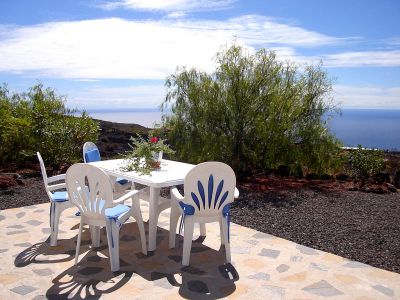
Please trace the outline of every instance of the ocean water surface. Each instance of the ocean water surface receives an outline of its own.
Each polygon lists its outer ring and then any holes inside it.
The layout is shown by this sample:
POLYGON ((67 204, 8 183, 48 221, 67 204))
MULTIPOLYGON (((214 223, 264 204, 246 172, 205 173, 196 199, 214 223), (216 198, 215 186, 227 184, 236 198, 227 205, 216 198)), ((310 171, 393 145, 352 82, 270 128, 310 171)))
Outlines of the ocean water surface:
MULTIPOLYGON (((345 146, 355 147, 360 143, 363 147, 396 150, 400 150, 400 110, 353 109, 342 109, 342 115, 336 115, 333 119, 329 121, 329 129, 343 142, 345 146)), ((157 110, 144 110, 138 111, 134 110, 116 111, 88 111, 90 116, 97 119, 122 123, 134 123, 149 127, 153 127, 154 123, 160 123, 161 119, 161 112, 157 110)))
POLYGON ((336 116, 330 121, 329 126, 331 130, 346 146, 355 147, 359 144, 368 148, 373 148, 393 150, 400 150, 400 110, 356 109, 342 109, 342 116, 336 116))

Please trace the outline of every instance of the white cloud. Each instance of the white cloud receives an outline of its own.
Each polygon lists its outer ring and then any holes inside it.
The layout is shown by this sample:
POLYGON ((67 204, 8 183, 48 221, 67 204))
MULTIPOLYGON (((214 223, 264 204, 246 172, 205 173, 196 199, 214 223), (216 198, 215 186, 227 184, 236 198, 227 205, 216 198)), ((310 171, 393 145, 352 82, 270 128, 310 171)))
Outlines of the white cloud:
POLYGON ((325 54, 309 56, 300 55, 294 48, 288 47, 271 47, 270 49, 274 50, 277 54, 279 59, 294 61, 299 64, 315 64, 322 60, 324 67, 348 68, 361 67, 396 67, 400 66, 400 50, 374 51, 344 52, 333 54, 325 54))
POLYGON ((26 73, 32 76, 83 79, 108 79, 112 78, 143 79, 163 79, 179 65, 193 66, 205 70, 211 70, 213 66, 212 59, 221 46, 230 42, 236 37, 240 43, 255 48, 268 45, 305 46, 323 45, 341 42, 339 39, 292 26, 276 23, 268 18, 259 16, 245 16, 224 21, 198 21, 169 19, 158 21, 151 20, 141 21, 134 20, 130 21, 115 18, 68 22, 55 22, 23 27, 10 28, 0 39, 0 72, 26 73))
POLYGON ((374 51, 352 52, 347 52, 341 53, 322 56, 321 58, 324 62, 324 65, 330 67, 368 67, 372 66, 377 67, 396 67, 400 66, 400 50, 392 50, 387 51, 374 51))
POLYGON ((154 108, 159 106, 163 102, 165 95, 165 89, 162 82, 159 84, 147 84, 124 87, 94 87, 81 90, 71 90, 61 93, 66 94, 68 107, 83 109, 88 109, 88 110, 97 108, 118 109, 130 108, 131 109, 140 109, 152 107, 154 108))
POLYGON ((120 1, 108 1, 100 5, 100 7, 107 10, 111 10, 119 8, 127 9, 131 10, 148 11, 161 11, 165 12, 178 11, 187 11, 210 10, 228 9, 236 0, 122 0, 120 1))
POLYGON ((400 109, 400 87, 385 88, 379 87, 358 87, 342 85, 334 85, 334 97, 336 102, 339 103, 342 108, 375 108, 400 109))

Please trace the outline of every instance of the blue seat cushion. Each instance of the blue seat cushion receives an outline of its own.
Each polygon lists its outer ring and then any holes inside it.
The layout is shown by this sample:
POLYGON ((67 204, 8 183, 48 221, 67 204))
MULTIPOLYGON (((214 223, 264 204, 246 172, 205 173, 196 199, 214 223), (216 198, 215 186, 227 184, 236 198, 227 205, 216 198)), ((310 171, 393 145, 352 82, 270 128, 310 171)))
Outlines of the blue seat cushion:
POLYGON ((122 178, 118 178, 117 177, 116 182, 122 185, 124 185, 128 183, 129 181, 126 179, 122 178))
POLYGON ((119 204, 115 206, 114 207, 105 209, 105 214, 108 219, 117 219, 117 218, 131 209, 130 207, 122 204, 119 204))
POLYGON ((95 149, 85 152, 85 157, 86 163, 99 161, 101 160, 99 151, 97 150, 99 149, 95 149))
POLYGON ((64 202, 68 200, 68 193, 65 191, 58 191, 53 193, 52 193, 51 197, 51 201, 56 202, 64 202))

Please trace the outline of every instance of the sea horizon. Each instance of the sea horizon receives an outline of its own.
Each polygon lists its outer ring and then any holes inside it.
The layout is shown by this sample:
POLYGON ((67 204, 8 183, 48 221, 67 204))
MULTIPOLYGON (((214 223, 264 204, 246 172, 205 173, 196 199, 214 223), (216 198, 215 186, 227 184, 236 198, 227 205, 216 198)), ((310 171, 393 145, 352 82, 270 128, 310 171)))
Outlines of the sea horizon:
MULTIPOLYGON (((361 108, 342 108, 340 114, 335 115, 332 119, 328 121, 328 127, 333 134, 347 147, 357 147, 360 143, 363 147, 389 150, 400 150, 400 109, 383 109, 361 108)), ((127 124, 138 124, 152 129, 156 123, 161 123, 162 112, 160 110, 151 108, 143 108, 141 109, 92 109, 86 110, 90 117, 101 120, 127 124)))

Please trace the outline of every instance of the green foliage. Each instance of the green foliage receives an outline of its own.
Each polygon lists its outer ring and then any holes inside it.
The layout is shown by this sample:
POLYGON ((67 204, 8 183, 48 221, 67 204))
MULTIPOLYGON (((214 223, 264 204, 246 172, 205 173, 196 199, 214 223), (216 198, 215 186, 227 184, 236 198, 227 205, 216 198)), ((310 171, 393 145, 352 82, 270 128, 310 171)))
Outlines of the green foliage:
POLYGON ((42 83, 34 86, 24 93, 16 93, 11 95, 5 84, 0 89, 0 116, 1 120, 0 125, 0 162, 21 162, 32 159, 34 154, 39 150, 46 161, 54 166, 59 166, 66 163, 72 163, 80 158, 80 149, 84 142, 88 140, 97 140, 98 132, 99 128, 97 123, 90 118, 86 113, 82 113, 78 118, 74 116, 75 111, 65 107, 65 100, 62 96, 58 96, 52 88, 44 88, 42 83))
POLYGON ((160 162, 154 159, 154 155, 157 155, 161 152, 171 155, 175 153, 168 145, 163 142, 165 141, 151 134, 155 134, 152 131, 148 141, 144 140, 138 133, 137 138, 131 137, 130 139, 133 145, 129 144, 132 150, 127 152, 124 156, 125 156, 123 165, 120 169, 123 171, 136 171, 143 175, 150 175, 152 170, 156 168, 160 167, 160 162))
POLYGON ((365 182, 370 176, 376 174, 382 170, 384 166, 384 156, 383 151, 379 150, 369 150, 363 149, 361 145, 358 145, 358 148, 356 150, 352 150, 348 153, 348 157, 350 165, 350 170, 353 176, 357 179, 361 180, 361 182, 365 182))
POLYGON ((169 128, 169 140, 177 150, 178 159, 196 163, 208 160, 224 161, 230 164, 238 171, 248 168, 275 168, 281 164, 298 168, 302 166, 319 173, 336 168, 340 142, 327 130, 325 114, 336 112, 331 100, 332 83, 320 66, 307 66, 301 70, 290 62, 281 62, 276 59, 275 53, 262 49, 251 56, 237 44, 216 55, 217 68, 211 75, 195 69, 178 68, 175 74, 169 76, 166 81, 167 95, 162 107, 166 111, 170 106, 171 114, 163 115, 164 125, 169 128))

